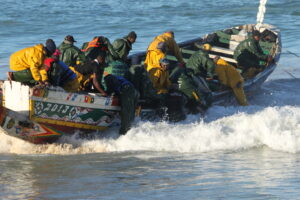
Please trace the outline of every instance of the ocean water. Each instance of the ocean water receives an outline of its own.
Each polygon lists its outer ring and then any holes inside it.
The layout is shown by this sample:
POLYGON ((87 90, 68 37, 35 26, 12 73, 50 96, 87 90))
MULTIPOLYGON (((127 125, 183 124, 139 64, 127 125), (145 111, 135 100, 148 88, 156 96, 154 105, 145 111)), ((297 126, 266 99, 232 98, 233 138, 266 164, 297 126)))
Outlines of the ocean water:
MULTIPOLYGON (((234 101, 232 105, 211 107, 205 116, 191 115, 184 121, 176 124, 163 122, 155 123, 136 120, 135 125, 125 136, 117 137, 117 129, 108 130, 101 137, 90 141, 79 139, 75 136, 63 138, 58 144, 44 145, 34 145, 0 133, 0 199, 224 199, 300 199, 300 176, 298 171, 300 166, 300 56, 299 43, 300 27, 300 0, 268 0, 266 7, 265 22, 276 26, 281 29, 283 49, 278 67, 257 92, 249 98, 250 107, 239 107, 234 101)), ((77 41, 77 47, 97 35, 104 35, 112 41, 117 38, 122 37, 132 30, 137 32, 138 38, 133 47, 132 53, 145 50, 153 37, 167 30, 174 30, 177 42, 201 36, 207 33, 241 24, 255 23, 260 0, 236 0, 228 1, 222 0, 184 1, 176 0, 164 1, 158 0, 145 2, 140 0, 116 1, 67 0, 55 1, 36 0, 28 1, 2 0, 0 8, 0 78, 5 80, 9 65, 9 55, 18 50, 39 43, 44 43, 47 38, 53 38, 58 46, 66 35, 72 34, 77 41)))

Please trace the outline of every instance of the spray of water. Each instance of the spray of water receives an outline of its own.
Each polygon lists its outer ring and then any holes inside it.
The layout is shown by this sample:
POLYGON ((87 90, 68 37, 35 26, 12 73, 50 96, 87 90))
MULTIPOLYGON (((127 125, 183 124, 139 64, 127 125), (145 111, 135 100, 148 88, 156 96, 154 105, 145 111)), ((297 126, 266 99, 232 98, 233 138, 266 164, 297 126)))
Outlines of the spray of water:
MULTIPOLYGON (((130 130, 127 135, 116 138, 106 138, 91 140, 84 140, 73 138, 67 138, 67 143, 43 145, 34 145, 0 133, 0 153, 31 154, 80 154, 106 152, 141 151, 161 151, 184 152, 195 153, 219 151, 237 151, 257 147, 266 146, 272 149, 287 152, 296 153, 300 151, 300 108, 292 106, 274 107, 267 107, 267 108, 251 106, 245 110, 237 111, 236 107, 231 107, 214 107, 209 111, 208 115, 214 115, 221 110, 229 113, 236 112, 228 116, 220 117, 219 119, 208 122, 202 120, 198 120, 191 123, 184 122, 179 124, 171 124, 164 122, 157 123, 145 122, 139 122, 136 127, 130 130)), ((190 116, 188 120, 193 121, 194 116, 190 116)))

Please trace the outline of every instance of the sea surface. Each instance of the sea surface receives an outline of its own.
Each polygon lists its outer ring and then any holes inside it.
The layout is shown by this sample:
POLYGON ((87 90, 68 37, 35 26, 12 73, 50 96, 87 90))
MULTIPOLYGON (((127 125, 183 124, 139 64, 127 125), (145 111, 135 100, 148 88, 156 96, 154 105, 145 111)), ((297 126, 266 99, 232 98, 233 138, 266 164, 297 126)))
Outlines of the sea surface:
MULTIPOLYGON (((34 145, 0 133, 0 199, 62 199, 66 200, 89 199, 300 199, 300 56, 300 0, 269 0, 266 7, 265 22, 276 26, 281 29, 283 49, 278 67, 257 92, 249 99, 250 107, 239 107, 234 101, 232 105, 211 107, 204 118, 199 115, 190 115, 185 121, 175 124, 164 122, 155 123, 136 120, 134 127, 124 136, 116 138, 117 128, 105 132, 103 137, 90 141, 78 139, 77 137, 63 138, 58 144, 44 145, 34 145)), ((1 0, 0 13, 0 79, 5 79, 9 66, 9 56, 17 50, 43 42, 52 37, 58 46, 68 34, 73 35, 77 41, 76 45, 80 47, 83 42, 90 41, 94 36, 104 35, 112 41, 124 36, 133 29, 139 35, 133 47, 132 53, 146 50, 147 46, 155 36, 167 30, 174 30, 177 42, 201 36, 207 33, 241 24, 256 23, 259 0, 193 0, 185 1, 177 0, 161 1, 129 0, 125 1, 113 0, 100 1, 94 0, 61 0, 57 1, 35 0, 1 0)))

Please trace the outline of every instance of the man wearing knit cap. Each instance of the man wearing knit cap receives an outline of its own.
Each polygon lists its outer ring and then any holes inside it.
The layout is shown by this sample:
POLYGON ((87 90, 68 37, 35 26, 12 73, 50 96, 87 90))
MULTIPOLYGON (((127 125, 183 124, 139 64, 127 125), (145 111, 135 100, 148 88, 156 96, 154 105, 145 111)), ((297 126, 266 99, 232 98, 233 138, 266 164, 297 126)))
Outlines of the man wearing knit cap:
POLYGON ((56 48, 55 42, 51 39, 47 39, 45 47, 43 44, 40 44, 20 50, 11 55, 10 60, 10 69, 16 72, 8 72, 8 76, 9 80, 14 80, 29 85, 34 85, 38 83, 43 85, 48 83, 48 78, 47 73, 44 67, 43 62, 46 57, 49 57, 55 52, 56 48))
POLYGON ((77 64, 83 64, 86 60, 84 53, 78 48, 79 47, 74 46, 74 42, 76 42, 73 36, 71 35, 67 35, 64 39, 64 40, 58 47, 59 51, 60 49, 61 54, 59 58, 62 61, 69 66, 74 66, 77 64))
POLYGON ((272 57, 269 55, 264 54, 264 53, 259 44, 260 38, 261 38, 261 34, 259 31, 255 30, 252 32, 252 36, 245 40, 240 43, 239 44, 236 48, 234 52, 234 58, 238 63, 238 67, 243 70, 242 71, 242 75, 246 78, 251 78, 264 68, 260 65, 260 61, 272 62, 272 57))
POLYGON ((128 61, 127 60, 127 57, 132 48, 132 44, 134 44, 136 40, 137 36, 137 34, 133 31, 131 31, 128 35, 122 38, 118 39, 115 40, 112 45, 113 45, 113 48, 118 57, 119 58, 112 58, 115 60, 120 60, 124 62, 128 61))

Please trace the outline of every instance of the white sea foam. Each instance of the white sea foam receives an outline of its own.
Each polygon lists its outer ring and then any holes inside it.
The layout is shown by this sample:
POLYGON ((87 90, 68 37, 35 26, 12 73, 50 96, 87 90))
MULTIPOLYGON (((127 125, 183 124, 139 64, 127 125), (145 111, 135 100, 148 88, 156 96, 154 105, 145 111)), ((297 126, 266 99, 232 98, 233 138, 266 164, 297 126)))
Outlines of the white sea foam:
POLYGON ((251 106, 243 111, 238 111, 236 106, 227 108, 216 106, 211 109, 208 115, 214 115, 221 110, 231 112, 235 110, 236 113, 211 121, 205 122, 205 120, 197 121, 191 115, 185 122, 178 124, 170 124, 163 122, 157 123, 141 122, 134 128, 129 131, 127 135, 116 138, 105 138, 89 141, 69 138, 67 144, 35 145, 1 134, 0 135, 0 153, 33 154, 76 154, 102 152, 139 151, 166 151, 189 152, 232 151, 236 151, 255 147, 259 147, 264 145, 275 150, 296 153, 300 151, 300 108, 294 106, 270 107, 258 109, 258 107, 251 106), (258 111, 251 112, 251 107, 258 111))

